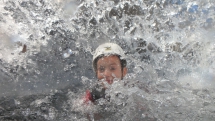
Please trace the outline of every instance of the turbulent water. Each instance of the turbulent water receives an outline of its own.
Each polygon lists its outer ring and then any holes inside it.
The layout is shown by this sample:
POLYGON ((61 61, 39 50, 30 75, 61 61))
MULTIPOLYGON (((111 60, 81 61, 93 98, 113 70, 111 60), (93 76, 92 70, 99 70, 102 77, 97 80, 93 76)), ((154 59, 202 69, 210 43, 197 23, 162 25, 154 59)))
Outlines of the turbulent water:
POLYGON ((44 121, 48 120, 53 121, 69 121, 78 120, 82 121, 86 120, 143 121, 213 121, 215 117, 215 46, 215 0, 98 0, 18 0, 0 0, 0 94, 0 120, 5 121, 44 121), (109 87, 106 91, 109 100, 100 99, 97 105, 92 104, 84 105, 82 100, 85 90, 90 88, 97 82, 92 67, 92 55, 96 47, 105 42, 114 42, 120 45, 126 53, 129 73, 123 81, 118 81, 109 87))

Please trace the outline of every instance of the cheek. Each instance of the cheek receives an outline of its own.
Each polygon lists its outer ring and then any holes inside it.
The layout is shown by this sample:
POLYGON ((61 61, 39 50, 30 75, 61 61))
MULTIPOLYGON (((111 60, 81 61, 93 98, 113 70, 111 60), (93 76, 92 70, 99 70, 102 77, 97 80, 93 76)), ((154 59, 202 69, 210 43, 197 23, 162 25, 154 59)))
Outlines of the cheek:
POLYGON ((97 72, 97 77, 98 79, 102 79, 103 78, 103 74, 98 71, 97 72))
POLYGON ((117 78, 121 78, 122 74, 121 70, 120 69, 118 70, 113 73, 117 78))

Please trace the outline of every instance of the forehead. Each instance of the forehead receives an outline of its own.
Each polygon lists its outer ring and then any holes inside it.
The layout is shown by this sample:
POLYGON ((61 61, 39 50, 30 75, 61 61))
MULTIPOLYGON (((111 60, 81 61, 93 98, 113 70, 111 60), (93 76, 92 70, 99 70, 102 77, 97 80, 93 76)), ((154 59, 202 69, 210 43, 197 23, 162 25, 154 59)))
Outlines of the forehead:
POLYGON ((120 64, 120 60, 118 56, 114 55, 109 55, 111 56, 105 56, 101 58, 97 61, 97 65, 102 64, 120 64))

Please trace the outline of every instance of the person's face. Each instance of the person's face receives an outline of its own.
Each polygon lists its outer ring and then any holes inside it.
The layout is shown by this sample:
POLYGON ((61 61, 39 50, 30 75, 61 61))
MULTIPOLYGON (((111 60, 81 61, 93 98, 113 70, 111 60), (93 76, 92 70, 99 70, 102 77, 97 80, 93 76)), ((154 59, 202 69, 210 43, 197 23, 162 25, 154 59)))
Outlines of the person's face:
POLYGON ((123 68, 123 70, 122 70, 119 57, 118 57, 114 55, 112 56, 105 56, 101 58, 97 61, 97 77, 99 80, 104 79, 110 84, 112 84, 115 77, 116 78, 121 79, 125 76, 127 72, 127 68, 123 68))

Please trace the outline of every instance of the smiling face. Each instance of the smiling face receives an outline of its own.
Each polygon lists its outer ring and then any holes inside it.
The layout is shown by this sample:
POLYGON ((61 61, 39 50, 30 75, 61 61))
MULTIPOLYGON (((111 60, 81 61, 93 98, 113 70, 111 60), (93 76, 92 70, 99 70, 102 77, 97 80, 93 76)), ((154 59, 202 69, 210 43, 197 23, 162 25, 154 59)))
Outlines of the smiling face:
POLYGON ((97 61, 97 69, 96 74, 97 72, 97 77, 99 80, 104 79, 110 84, 112 84, 114 79, 114 78, 121 79, 127 74, 127 68, 125 67, 122 69, 119 57, 114 55, 110 56, 105 56, 101 58, 97 61))

